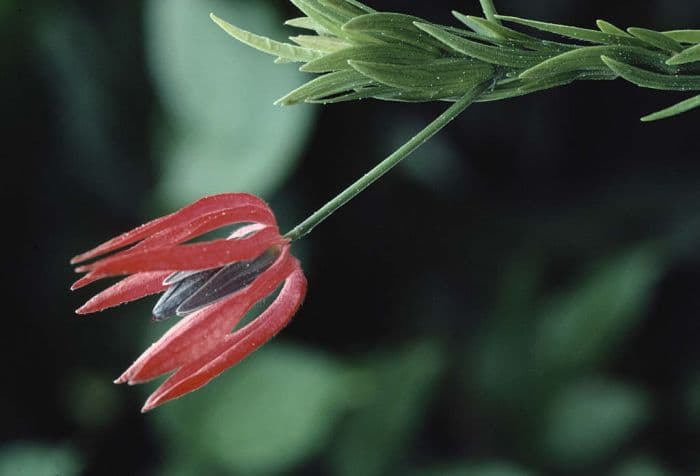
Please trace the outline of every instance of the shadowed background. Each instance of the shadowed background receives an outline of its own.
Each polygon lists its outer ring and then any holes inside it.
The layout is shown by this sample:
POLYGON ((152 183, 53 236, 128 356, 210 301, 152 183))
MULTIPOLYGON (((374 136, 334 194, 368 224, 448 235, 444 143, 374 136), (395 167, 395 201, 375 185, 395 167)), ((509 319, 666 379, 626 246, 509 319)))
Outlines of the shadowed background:
MULTIPOLYGON (((3 198, 5 213, 5 322, 0 353, 4 367, 0 409, 0 475, 134 474, 139 475, 430 475, 489 476, 610 474, 620 476, 692 475, 700 471, 700 143, 697 111, 655 124, 641 124, 637 118, 683 99, 683 95, 639 89, 623 81, 582 83, 505 102, 476 105, 394 171, 294 246, 309 278, 309 293, 302 310, 278 338, 201 390, 143 416, 138 409, 155 384, 127 388, 110 382, 174 322, 151 323, 149 299, 82 319, 72 314, 99 286, 70 294, 70 257, 118 233, 210 193, 239 190, 259 194, 271 203, 284 230, 292 227, 439 114, 445 104, 358 103, 278 108, 271 103, 306 79, 293 65, 274 65, 270 58, 236 43, 209 21, 209 11, 239 26, 280 39, 294 32, 280 24, 298 13, 285 1, 188 0, 120 2, 0 0, 0 79, 4 139, 3 198)), ((584 27, 603 17, 618 25, 670 29, 700 26, 700 4, 693 0, 552 0, 537 2, 502 0, 496 5, 503 13, 584 27)), ((455 25, 450 9, 478 15, 478 2, 372 0, 369 5, 455 25)))

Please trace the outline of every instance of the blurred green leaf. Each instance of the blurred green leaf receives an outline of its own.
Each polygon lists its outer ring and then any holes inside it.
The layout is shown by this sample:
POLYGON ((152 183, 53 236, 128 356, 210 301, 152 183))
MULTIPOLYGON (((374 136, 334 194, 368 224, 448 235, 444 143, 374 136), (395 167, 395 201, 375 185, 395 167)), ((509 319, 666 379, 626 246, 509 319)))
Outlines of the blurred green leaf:
POLYGON ((68 379, 63 398, 66 409, 66 414, 71 416, 81 427, 91 429, 108 427, 118 417, 119 407, 118 389, 107 375, 96 373, 75 371, 68 379))
POLYGON ((425 342, 414 344, 387 357, 372 359, 368 364, 369 385, 372 390, 365 404, 357 408, 337 437, 335 450, 331 455, 335 473, 344 476, 367 476, 387 474, 401 458, 405 447, 422 422, 430 397, 444 366, 442 350, 434 344, 425 342))
POLYGON ((554 400, 548 410, 548 414, 543 423, 543 448, 548 458, 554 463, 570 469, 577 466, 589 466, 615 451, 619 446, 633 435, 649 419, 650 403, 648 397, 639 389, 617 382, 597 380, 588 380, 575 383, 562 391, 554 400))
POLYGON ((79 453, 67 446, 55 446, 34 442, 16 442, 3 446, 0 450, 0 475, 5 476, 66 476, 77 475, 82 471, 83 463, 79 453))
POLYGON ((694 424, 696 429, 700 431, 700 374, 696 374, 691 376, 685 390, 685 404, 689 418, 694 424))
POLYGON ((570 291, 552 300, 545 308, 535 335, 534 346, 535 367, 564 371, 570 371, 596 363, 622 341, 644 314, 654 288, 664 269, 659 252, 655 247, 645 246, 625 252, 603 263, 573 286, 570 291))
POLYGON ((276 67, 269 58, 228 38, 208 17, 210 10, 253 30, 268 33, 272 36, 282 36, 279 18, 268 2, 225 2, 221 0, 149 0, 146 5, 146 38, 150 67, 167 116, 158 152, 162 160, 162 173, 157 192, 160 200, 170 207, 194 200, 202 195, 226 191, 248 191, 260 194, 271 193, 289 173, 310 129, 313 112, 311 108, 281 109, 272 105, 272 99, 303 81, 302 75, 292 67, 276 67))
POLYGON ((649 457, 639 456, 626 461, 612 473, 612 476, 670 476, 671 474, 655 461, 649 457))
POLYGON ((502 462, 475 463, 467 463, 457 466, 444 466, 426 470, 421 470, 411 474, 413 476, 529 476, 533 474, 509 463, 502 462))
POLYGON ((197 393, 168 404, 154 412, 154 420, 169 448, 170 457, 188 467, 208 468, 242 475, 255 474, 278 474, 302 462, 322 447, 341 413, 347 408, 349 389, 352 383, 347 377, 344 367, 327 356, 284 345, 269 345, 197 393))

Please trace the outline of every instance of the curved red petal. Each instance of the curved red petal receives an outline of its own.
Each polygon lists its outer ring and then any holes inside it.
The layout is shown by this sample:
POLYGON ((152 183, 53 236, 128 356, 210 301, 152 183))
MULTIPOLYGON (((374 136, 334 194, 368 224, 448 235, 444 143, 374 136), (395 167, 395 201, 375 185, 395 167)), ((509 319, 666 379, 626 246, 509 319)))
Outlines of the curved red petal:
POLYGON ((294 260, 285 249, 278 260, 249 286, 219 302, 213 304, 184 318, 139 357, 124 373, 116 383, 128 382, 132 384, 148 381, 209 353, 220 344, 238 323, 243 316, 259 301, 273 292, 278 285, 285 280, 294 269, 294 260))
POLYGON ((154 234, 171 227, 190 222, 203 215, 233 209, 239 209, 256 217, 253 221, 276 226, 274 215, 267 204, 260 198, 250 194, 242 193, 228 193, 205 197, 171 214, 158 218, 114 238, 86 252, 76 256, 70 261, 73 264, 85 261, 124 247, 142 240, 154 234))
POLYGON ((171 274, 169 271, 158 271, 160 272, 139 273, 128 277, 101 292, 93 297, 80 308, 76 310, 76 314, 86 314, 96 312, 128 302, 136 300, 146 296, 164 291, 169 286, 163 285, 164 279, 171 274))
POLYGON ((129 253, 133 251, 179 244, 218 228, 244 222, 252 222, 260 229, 268 227, 273 228, 278 231, 276 225, 267 225, 258 221, 265 218, 262 209, 256 209, 253 214, 247 210, 233 209, 234 210, 219 211, 199 217, 191 222, 178 225, 159 232, 150 236, 122 253, 129 253))
POLYGON ((201 270, 222 266, 238 261, 252 259, 258 256, 271 246, 284 244, 286 240, 280 236, 276 227, 268 227, 248 237, 234 240, 223 239, 157 248, 147 248, 124 252, 82 267, 95 277, 103 277, 141 272, 156 271, 178 271, 201 270))
POLYGON ((288 277, 282 290, 274 302, 252 323, 236 332, 227 336, 211 353, 183 366, 160 386, 147 400, 142 411, 148 411, 166 402, 198 389, 226 370, 242 360, 268 341, 287 325, 302 303, 306 292, 307 283, 304 275, 297 262, 294 272, 288 277))

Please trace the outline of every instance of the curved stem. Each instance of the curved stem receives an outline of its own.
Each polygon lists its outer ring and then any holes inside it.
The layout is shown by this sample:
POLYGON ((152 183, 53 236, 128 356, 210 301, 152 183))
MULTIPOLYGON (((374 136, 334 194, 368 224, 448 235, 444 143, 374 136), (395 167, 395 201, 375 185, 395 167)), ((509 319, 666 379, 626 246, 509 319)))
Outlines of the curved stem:
POLYGON ((494 17, 497 14, 493 0, 479 0, 486 19, 499 25, 501 21, 494 17))
POLYGON ((306 235, 316 226, 385 174, 448 124, 462 112, 479 96, 489 87, 489 82, 477 86, 453 104, 437 118, 402 146, 363 176, 286 234, 285 237, 292 241, 296 240, 306 235))

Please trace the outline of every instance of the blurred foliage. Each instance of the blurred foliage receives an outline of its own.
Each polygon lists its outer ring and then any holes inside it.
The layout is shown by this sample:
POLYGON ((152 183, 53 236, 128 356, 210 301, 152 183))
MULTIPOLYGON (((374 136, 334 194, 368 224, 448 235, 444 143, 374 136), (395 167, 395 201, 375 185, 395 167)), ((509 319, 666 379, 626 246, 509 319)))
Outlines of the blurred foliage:
POLYGON ((529 476, 532 474, 506 463, 495 462, 493 463, 488 463, 472 464, 454 467, 446 466, 434 469, 416 472, 414 476, 529 476))
POLYGON ((348 396, 352 391, 352 383, 342 365, 328 357, 301 349, 273 344, 266 351, 256 354, 236 368, 237 378, 212 382, 202 397, 205 401, 183 398, 154 415, 154 421, 169 447, 170 461, 162 474, 172 474, 179 466, 200 468, 205 474, 228 468, 238 474, 278 474, 297 465, 324 444, 329 437, 332 426, 349 402, 348 396))
POLYGON ((310 128, 314 110, 310 108, 283 110, 272 105, 273 99, 285 88, 294 87, 302 80, 302 74, 289 68, 277 69, 270 59, 244 47, 227 42, 221 31, 213 27, 207 13, 215 10, 228 14, 249 26, 282 35, 280 17, 267 2, 171 0, 148 0, 145 17, 147 50, 150 66, 165 113, 164 122, 158 129, 157 152, 161 160, 161 177, 156 195, 167 208, 192 201, 203 195, 234 190, 251 192, 264 195, 275 189, 290 171, 299 154, 310 128))
POLYGON ((424 419, 431 396, 444 365, 444 361, 439 347, 432 343, 417 343, 408 348, 392 352, 390 356, 375 357, 364 365, 370 387, 366 396, 357 403, 344 427, 340 431, 331 454, 335 474, 343 476, 383 475, 395 468, 405 466, 402 457, 411 438, 416 432, 424 419))
POLYGON ((20 476, 70 476, 80 474, 83 466, 78 452, 68 447, 56 447, 34 443, 21 443, 17 442, 0 448, 0 475, 7 476, 13 475, 20 476))
MULTIPOLYGON (((660 124, 641 126, 634 118, 672 101, 615 84, 586 84, 508 102, 477 105, 386 178, 318 228, 299 246, 310 289, 302 311, 277 339, 203 389, 144 416, 138 412, 149 388, 114 387, 110 381, 172 323, 150 323, 148 299, 78 321, 71 314, 95 289, 68 294, 70 256, 153 215, 144 211, 150 203, 167 210, 210 191, 252 190, 271 202, 285 226, 317 207, 435 116, 445 106, 372 103, 276 109, 271 102, 305 80, 303 74, 233 42, 207 18, 211 9, 243 27, 284 39, 280 20, 294 14, 286 1, 188 0, 133 2, 0 1, 3 106, 6 160, 1 191, 6 207, 6 312, 2 351, 6 381, 0 396, 0 474, 271 475, 560 476, 695 476, 700 469, 700 248, 700 140, 694 113, 660 124), (600 103, 601 95, 615 96, 616 109, 600 103)), ((571 24, 590 24, 597 14, 621 23, 667 29, 700 25, 700 5, 694 1, 561 1, 532 4, 503 0, 500 11, 571 24)), ((405 10, 447 24, 450 8, 479 9, 452 1, 408 2, 377 0, 371 4, 381 10, 405 10)))

